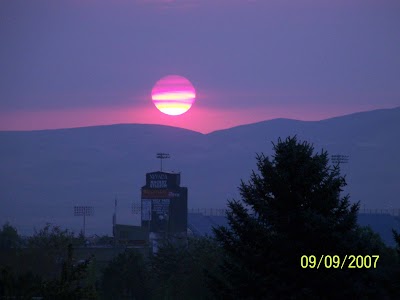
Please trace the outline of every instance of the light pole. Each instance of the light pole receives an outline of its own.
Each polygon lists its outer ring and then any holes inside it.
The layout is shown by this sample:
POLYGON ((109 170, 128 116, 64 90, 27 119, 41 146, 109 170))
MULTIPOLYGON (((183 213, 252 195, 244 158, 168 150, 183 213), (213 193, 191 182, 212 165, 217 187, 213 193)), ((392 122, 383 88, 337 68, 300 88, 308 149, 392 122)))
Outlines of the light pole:
POLYGON ((90 206, 74 206, 74 216, 83 216, 83 234, 84 238, 85 236, 86 216, 93 216, 94 214, 94 207, 90 206))
POLYGON ((348 155, 337 154, 335 155, 331 155, 331 159, 332 163, 337 164, 339 164, 348 163, 349 157, 348 155))
POLYGON ((162 170, 162 163, 163 159, 167 159, 171 157, 170 156, 168 153, 157 153, 157 158, 160 159, 161 167, 161 172, 162 170))

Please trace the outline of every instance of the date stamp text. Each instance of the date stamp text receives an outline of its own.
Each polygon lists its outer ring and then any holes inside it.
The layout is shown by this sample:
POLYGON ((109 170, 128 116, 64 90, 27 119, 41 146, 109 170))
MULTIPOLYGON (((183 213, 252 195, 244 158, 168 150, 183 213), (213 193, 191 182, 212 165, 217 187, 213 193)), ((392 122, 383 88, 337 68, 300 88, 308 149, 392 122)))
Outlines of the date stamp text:
POLYGON ((302 268, 306 268, 317 269, 324 268, 328 269, 331 268, 338 269, 338 268, 342 269, 346 268, 351 269, 357 269, 364 268, 368 269, 377 267, 377 263, 379 259, 379 255, 345 255, 343 258, 338 255, 322 255, 318 257, 314 255, 302 255, 300 263, 302 268))

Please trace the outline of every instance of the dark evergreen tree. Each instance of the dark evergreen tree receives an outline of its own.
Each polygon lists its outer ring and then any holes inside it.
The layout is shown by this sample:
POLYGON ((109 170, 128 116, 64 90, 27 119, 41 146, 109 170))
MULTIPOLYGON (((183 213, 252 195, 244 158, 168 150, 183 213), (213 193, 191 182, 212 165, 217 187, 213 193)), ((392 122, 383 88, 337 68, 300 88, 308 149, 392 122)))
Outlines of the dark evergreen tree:
POLYGON ((283 141, 279 139, 277 144, 273 144, 274 155, 270 158, 262 154, 256 156, 258 173, 253 171, 248 184, 242 181, 239 189, 242 200, 229 200, 227 216, 230 227, 220 227, 215 230, 216 237, 227 254, 220 267, 223 276, 212 275, 209 282, 218 298, 225 299, 278 299, 347 298, 371 296, 386 297, 385 290, 377 288, 376 271, 363 269, 345 269, 302 268, 300 262, 303 255, 315 255, 318 259, 323 255, 338 255, 342 259, 347 255, 379 254, 384 247, 379 241, 369 240, 370 234, 366 233, 357 226, 358 203, 351 204, 348 195, 341 195, 346 184, 345 177, 341 176, 339 165, 330 165, 327 151, 315 153, 312 144, 298 141, 296 137, 290 137, 283 141))

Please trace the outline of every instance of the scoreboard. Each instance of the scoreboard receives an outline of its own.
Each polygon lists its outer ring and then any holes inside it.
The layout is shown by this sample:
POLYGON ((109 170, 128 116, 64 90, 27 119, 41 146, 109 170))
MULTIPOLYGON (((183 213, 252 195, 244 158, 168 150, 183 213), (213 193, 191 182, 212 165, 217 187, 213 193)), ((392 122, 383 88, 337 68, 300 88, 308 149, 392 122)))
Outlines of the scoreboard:
POLYGON ((150 232, 161 233, 179 233, 186 232, 187 228, 187 187, 180 187, 180 173, 154 172, 146 174, 146 185, 142 187, 141 196, 142 226, 148 226, 150 232))

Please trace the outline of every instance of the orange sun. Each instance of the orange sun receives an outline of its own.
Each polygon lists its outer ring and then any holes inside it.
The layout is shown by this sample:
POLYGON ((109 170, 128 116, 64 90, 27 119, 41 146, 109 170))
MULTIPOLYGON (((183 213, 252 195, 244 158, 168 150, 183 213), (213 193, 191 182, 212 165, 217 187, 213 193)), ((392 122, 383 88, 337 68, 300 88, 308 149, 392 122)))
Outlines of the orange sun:
POLYGON ((157 82, 153 88, 151 93, 153 102, 157 109, 166 114, 175 116, 180 115, 186 112, 190 109, 194 102, 196 97, 195 90, 193 86, 189 80, 181 76, 175 75, 169 75, 162 78, 157 82))

